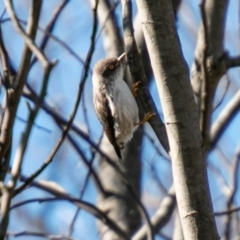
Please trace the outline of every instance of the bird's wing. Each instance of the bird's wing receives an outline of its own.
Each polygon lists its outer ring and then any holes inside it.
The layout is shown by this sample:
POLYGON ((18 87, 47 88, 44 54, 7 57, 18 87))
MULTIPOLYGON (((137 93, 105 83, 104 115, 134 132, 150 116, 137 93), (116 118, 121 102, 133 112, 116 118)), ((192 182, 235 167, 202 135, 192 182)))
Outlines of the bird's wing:
POLYGON ((114 125, 114 120, 113 115, 110 108, 110 104, 108 98, 107 99, 106 95, 101 95, 101 97, 98 95, 96 95, 94 100, 94 104, 97 115, 99 120, 103 126, 104 128, 105 133, 108 139, 113 146, 116 153, 119 159, 122 160, 122 158, 121 153, 116 141, 114 125))

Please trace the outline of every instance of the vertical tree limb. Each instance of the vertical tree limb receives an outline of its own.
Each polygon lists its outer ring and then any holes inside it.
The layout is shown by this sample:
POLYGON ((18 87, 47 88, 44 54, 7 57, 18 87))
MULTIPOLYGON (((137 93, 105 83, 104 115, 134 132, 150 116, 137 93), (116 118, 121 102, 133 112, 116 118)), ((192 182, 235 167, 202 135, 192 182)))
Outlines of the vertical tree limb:
MULTIPOLYGON (((116 20, 115 11, 114 13, 116 3, 111 5, 109 0, 102 0, 99 2, 99 6, 98 15, 99 21, 102 26, 103 30, 103 36, 104 40, 103 42, 106 53, 109 57, 116 57, 120 56, 123 52, 123 43, 122 45, 120 30, 118 24, 116 20)), ((95 0, 91 0, 91 4, 93 5, 95 0)))
POLYGON ((173 173, 176 195, 184 234, 184 238, 189 240, 200 239, 213 240, 218 238, 212 207, 206 172, 205 157, 198 121, 197 108, 194 99, 190 83, 187 65, 183 57, 179 40, 176 30, 171 2, 166 0, 137 0, 138 9, 142 18, 142 26, 150 57, 163 109, 171 152, 173 173))
POLYGON ((195 56, 195 61, 192 70, 192 84, 193 88, 199 108, 200 118, 200 124, 203 136, 204 143, 207 150, 209 147, 209 133, 213 99, 215 95, 216 88, 221 78, 226 72, 229 62, 229 58, 224 49, 223 43, 226 15, 226 11, 228 4, 228 0, 203 0, 200 6, 202 20, 202 24, 200 27, 198 39, 195 56))
POLYGON ((131 2, 130 0, 122 0, 123 16, 124 41, 128 59, 128 61, 132 77, 134 82, 143 81, 138 90, 138 96, 140 100, 145 113, 150 112, 154 112, 157 114, 149 120, 149 123, 153 129, 157 137, 165 150, 165 151, 169 153, 169 145, 165 126, 160 117, 157 113, 157 109, 149 92, 147 88, 147 80, 142 63, 137 47, 136 42, 134 38, 134 33, 132 21, 131 2))
MULTIPOLYGON (((45 57, 41 54, 33 43, 36 34, 38 22, 39 19, 42 1, 41 0, 33 1, 29 15, 29 19, 27 27, 26 34, 24 32, 21 28, 16 19, 11 0, 6 0, 5 4, 9 14, 16 27, 16 29, 20 31, 25 41, 25 45, 22 60, 16 78, 10 87, 5 90, 7 91, 6 98, 7 101, 6 108, 4 111, 4 115, 1 128, 0 144, 0 158, 2 162, 7 160, 2 160, 6 158, 6 154, 11 149, 9 149, 11 142, 13 125, 20 97, 22 93, 23 87, 25 83, 29 68, 32 52, 34 52, 44 64, 44 68, 48 66, 48 62, 45 57)), ((13 182, 7 187, 2 189, 3 191, 3 195, 1 201, 1 216, 0 235, 0 239, 4 239, 4 238, 8 224, 9 212, 9 208, 13 189, 16 183, 16 178, 18 174, 19 163, 16 169, 16 176, 13 176, 13 182)), ((20 163, 21 166, 21 160, 20 163)))

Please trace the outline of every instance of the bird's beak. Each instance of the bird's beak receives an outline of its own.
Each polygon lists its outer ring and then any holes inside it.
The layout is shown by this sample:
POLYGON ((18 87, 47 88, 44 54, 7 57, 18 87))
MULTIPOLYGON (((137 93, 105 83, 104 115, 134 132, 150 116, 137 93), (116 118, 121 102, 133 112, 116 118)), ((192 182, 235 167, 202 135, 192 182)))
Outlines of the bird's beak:
POLYGON ((117 59, 120 63, 124 58, 127 53, 124 52, 124 53, 120 55, 117 59))

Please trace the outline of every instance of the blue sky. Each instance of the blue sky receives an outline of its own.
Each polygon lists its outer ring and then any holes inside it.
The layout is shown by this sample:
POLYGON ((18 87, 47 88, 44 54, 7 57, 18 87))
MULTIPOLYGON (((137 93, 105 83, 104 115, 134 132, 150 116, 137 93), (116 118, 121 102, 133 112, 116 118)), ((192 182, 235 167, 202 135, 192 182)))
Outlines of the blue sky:
MULTIPOLYGON (((64 117, 68 118, 72 110, 77 93, 83 68, 82 64, 56 41, 51 40, 45 49, 49 60, 58 59, 58 63, 52 71, 46 100, 55 110, 61 113, 64 117)), ((69 223, 75 214, 76 206, 62 201, 58 203, 33 203, 12 211, 10 220, 9 231, 17 232, 29 229, 36 231, 43 229, 51 234, 67 234, 69 227, 69 223)), ((71 0, 62 13, 54 30, 53 34, 66 43, 80 58, 85 59, 90 45, 90 38, 92 25, 91 10, 90 4, 85 0, 71 0)), ((66 139, 50 166, 39 176, 38 180, 54 181, 75 197, 78 197, 87 174, 87 170, 77 154, 66 139)), ((27 176, 37 170, 48 156, 61 134, 58 128, 50 116, 41 109, 34 123, 45 129, 40 129, 35 126, 31 134, 21 173, 27 176)), ((144 138, 142 150, 143 173, 141 183, 144 203, 149 206, 148 213, 153 214, 161 201, 164 194, 154 180, 148 164, 153 164, 162 182, 167 189, 171 186, 172 180, 170 163, 160 157, 148 139, 144 138)), ((197 33, 200 22, 199 2, 184 0, 180 9, 177 26, 185 58, 190 68, 193 62, 197 33)), ((92 139, 97 142, 102 132, 102 128, 93 110, 92 97, 91 73, 89 73, 84 92, 84 104, 79 107, 74 123, 81 129, 90 133, 92 139), (84 116, 84 109, 88 120, 87 125, 84 116)), ((226 28, 225 45, 230 54, 235 56, 240 54, 239 31, 239 1, 230 0, 227 18, 226 28)), ((18 68, 21 58, 23 43, 21 38, 17 33, 9 20, 2 25, 5 43, 14 67, 18 68)), ((240 116, 239 112, 218 144, 230 162, 229 169, 240 139, 240 116)), ((78 239, 98 239, 95 218, 81 209, 72 237, 78 239)), ((222 104, 213 114, 213 123, 217 118, 223 109, 240 87, 239 76, 239 67, 229 71, 227 75, 230 82, 229 88, 222 104)), ((221 184, 210 169, 209 176, 214 209, 218 211, 226 209, 225 198, 222 194, 221 184)), ((59 0, 44 1, 40 24, 43 29, 49 21, 55 8, 59 4, 59 0)), ((28 77, 28 81, 35 90, 39 91, 42 79, 42 69, 40 64, 36 63, 31 70, 28 77)), ((16 119, 14 126, 14 132, 11 165, 20 140, 20 137, 26 126, 26 122, 16 119)), ((13 204, 26 199, 50 196, 41 190, 34 188, 29 188, 13 200, 13 204)), ((14 1, 17 15, 21 20, 27 20, 29 0, 14 1)), ((229 182, 229 171, 219 164, 219 153, 213 150, 208 159, 210 163, 219 168, 227 182, 229 182)), ((83 196, 84 200, 92 203, 96 202, 97 192, 91 179, 83 196)), ((91 65, 91 70, 97 61, 105 56, 102 40, 101 36, 97 42, 91 65)), ((28 112, 26 99, 22 98, 16 117, 26 120, 28 112)), ((88 144, 77 136, 72 134, 83 151, 90 157, 91 150, 88 144)), ((227 79, 225 76, 220 82, 215 101, 217 103, 223 94, 227 79)), ((150 86, 151 93, 161 112, 158 94, 154 82, 150 86)), ((145 125, 145 129, 151 137, 155 139, 156 145, 160 147, 149 125, 145 125)), ((235 205, 240 206, 240 189, 235 200, 235 205)), ((173 225, 169 224, 162 232, 169 234, 173 225)), ((39 31, 36 39, 37 45, 41 41, 43 34, 39 31)), ((117 9, 117 16, 121 17, 121 8, 120 5, 117 9)), ((0 14, 4 10, 3 0, 0 4, 0 14)), ((4 95, 4 89, 0 93, 1 101, 4 95)), ((222 224, 218 217, 218 227, 222 224)), ((43 239, 37 237, 28 239, 43 239)), ((17 239, 25 239, 23 236, 17 239)), ((135 6, 134 12, 138 11, 135 6)), ((158 235, 157 239, 162 239, 158 235)))

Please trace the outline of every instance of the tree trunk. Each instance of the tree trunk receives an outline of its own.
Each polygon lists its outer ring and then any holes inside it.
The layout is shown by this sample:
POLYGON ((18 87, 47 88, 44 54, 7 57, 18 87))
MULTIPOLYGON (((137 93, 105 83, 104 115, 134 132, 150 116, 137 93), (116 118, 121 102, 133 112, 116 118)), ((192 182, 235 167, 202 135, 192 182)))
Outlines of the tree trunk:
POLYGON ((199 239, 210 240, 219 239, 214 219, 207 177, 205 159, 205 153, 202 144, 202 139, 199 125, 197 108, 190 83, 188 67, 183 57, 179 40, 176 30, 171 2, 167 0, 137 0, 138 9, 142 18, 142 26, 150 57, 162 105, 163 111, 170 147, 172 162, 172 168, 178 206, 183 230, 184 238, 190 240, 199 239))

